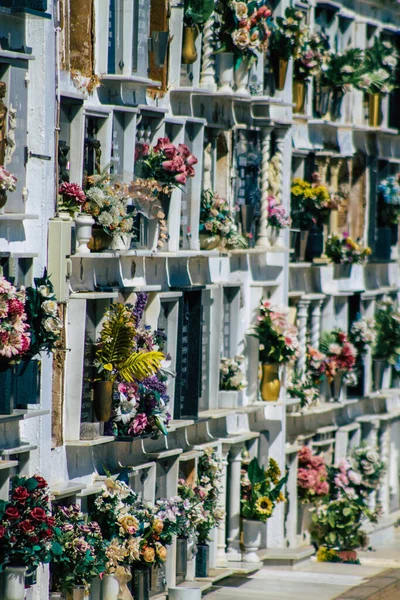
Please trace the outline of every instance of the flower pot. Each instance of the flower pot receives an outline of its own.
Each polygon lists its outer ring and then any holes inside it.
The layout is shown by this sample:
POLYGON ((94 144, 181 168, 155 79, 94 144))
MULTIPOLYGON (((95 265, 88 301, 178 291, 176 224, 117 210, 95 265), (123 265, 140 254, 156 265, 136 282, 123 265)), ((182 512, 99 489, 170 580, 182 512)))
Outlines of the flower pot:
POLYGON ((306 82, 303 80, 293 80, 293 91, 292 100, 295 105, 293 109, 294 113, 300 114, 304 114, 306 93, 306 82))
POLYGON ((333 278, 336 279, 340 279, 349 278, 351 275, 352 268, 352 264, 335 264, 334 267, 333 278))
POLYGON ((209 235, 201 233, 199 236, 200 240, 200 249, 209 251, 218 248, 221 242, 221 237, 218 235, 209 235))
POLYGON ((219 390, 218 397, 218 408, 236 408, 242 406, 243 398, 243 394, 242 390, 219 390))
POLYGON ((249 81, 250 72, 248 62, 247 60, 242 60, 240 64, 234 71, 234 78, 236 89, 236 93, 242 95, 248 96, 250 95, 248 87, 249 81))
POLYGON ((273 58, 272 63, 275 85, 276 90, 280 91, 284 90, 286 78, 288 66, 288 60, 279 58, 273 58))
POLYGON ((90 254, 90 250, 88 244, 92 237, 92 227, 95 222, 93 218, 89 215, 81 213, 75 218, 76 244, 76 254, 82 255, 86 254, 90 254))
POLYGON ((280 391, 281 386, 279 378, 279 366, 276 362, 275 364, 263 364, 262 367, 261 394, 262 400, 267 401, 276 401, 279 399, 280 391))
POLYGON ((197 52, 195 44, 195 41, 197 37, 197 27, 184 27, 183 30, 182 51, 181 60, 182 64, 190 65, 194 63, 197 59, 197 52))
POLYGON ((120 587, 118 579, 115 575, 110 574, 108 575, 104 575, 102 580, 101 587, 101 600, 118 600, 120 587))
POLYGON ((66 600, 85 600, 85 598, 87 598, 86 590, 85 586, 76 586, 71 592, 67 593, 66 598, 66 600))
POLYGON ((1 209, 3 209, 7 201, 7 194, 5 190, 0 190, 0 213, 4 211, 1 209))
POLYGON ((260 560, 257 551, 261 548, 262 534, 262 528, 266 526, 258 520, 242 519, 243 538, 244 554, 241 559, 245 562, 259 562, 260 560))
POLYGON ((131 581, 132 594, 135 600, 149 600, 150 578, 150 568, 146 566, 136 566, 132 568, 132 583, 131 581))
POLYGON ((109 248, 115 251, 126 251, 130 249, 132 234, 128 233, 119 233, 111 238, 111 242, 109 248))
POLYGON ((176 544, 176 583, 178 584, 182 582, 186 579, 187 572, 188 550, 188 542, 187 538, 183 537, 177 537, 176 544))
POLYGON ((99 252, 108 248, 111 242, 111 238, 101 227, 94 225, 92 228, 92 233, 91 237, 87 246, 92 252, 99 252))
POLYGON ((4 600, 24 600, 25 594, 25 581, 26 567, 16 567, 10 566, 5 568, 3 577, 4 579, 4 600))
POLYGON ((280 232, 279 228, 268 226, 267 229, 267 238, 270 245, 270 246, 274 246, 279 237, 280 232))
POLYGON ((390 227, 386 227, 382 228, 376 228, 376 236, 375 251, 374 253, 376 258, 380 260, 390 260, 391 256, 392 232, 390 227))
POLYGON ((322 228, 312 227, 309 232, 307 243, 305 256, 306 260, 312 262, 314 258, 319 258, 323 251, 324 245, 323 232, 322 228))
POLYGON ((94 413, 98 421, 102 422, 106 422, 110 420, 111 415, 113 392, 113 381, 95 381, 93 384, 93 405, 94 413))
POLYGON ((356 561, 357 559, 357 552, 354 550, 337 550, 336 552, 338 557, 339 557, 342 562, 356 561))
POLYGON ((196 577, 208 577, 209 573, 209 544, 198 544, 197 547, 196 561, 195 574, 196 577))
POLYGON ((381 123, 381 103, 382 95, 379 93, 375 93, 373 94, 368 94, 368 108, 369 122, 369 126, 374 127, 379 127, 381 123))
POLYGON ((331 116, 333 120, 337 120, 340 119, 344 95, 346 93, 339 89, 335 89, 332 94, 331 107, 331 116))
POLYGON ((338 374, 336 374, 332 382, 330 384, 330 388, 331 400, 339 402, 343 401, 344 386, 343 381, 343 376, 338 374))
POLYGON ((234 78, 234 54, 229 52, 223 52, 218 54, 218 82, 219 80, 218 90, 219 92, 228 93, 232 93, 232 86, 234 78))
POLYGON ((325 117, 329 111, 332 93, 332 89, 328 86, 324 86, 320 88, 318 95, 317 93, 316 111, 321 118, 325 117))

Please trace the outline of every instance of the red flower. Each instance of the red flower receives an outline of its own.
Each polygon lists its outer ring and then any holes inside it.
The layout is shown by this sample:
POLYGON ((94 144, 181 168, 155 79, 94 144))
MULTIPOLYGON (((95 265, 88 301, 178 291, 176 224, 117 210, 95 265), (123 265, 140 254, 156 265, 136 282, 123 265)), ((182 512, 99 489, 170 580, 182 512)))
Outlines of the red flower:
POLYGON ((24 304, 19 300, 15 298, 8 301, 8 309, 10 314, 22 316, 24 314, 25 308, 24 304))
POLYGON ((35 507, 30 513, 32 518, 39 522, 41 522, 45 521, 46 517, 46 511, 43 509, 39 507, 35 507))
POLYGON ((39 542, 39 538, 36 536, 30 536, 30 538, 29 539, 32 544, 37 544, 39 542))
POLYGON ((21 503, 25 503, 26 500, 29 496, 30 495, 27 489, 23 486, 18 486, 14 491, 12 495, 13 499, 21 503))
POLYGON ((49 528, 48 529, 42 530, 40 533, 40 537, 43 539, 47 538, 51 538, 53 535, 53 530, 49 528))
POLYGON ((19 525, 19 526, 24 532, 25 533, 29 533, 35 530, 33 523, 29 520, 23 520, 19 525))
POLYGON ((46 520, 46 524, 50 526, 54 527, 56 522, 54 517, 47 517, 46 520))
POLYGON ((6 532, 6 528, 4 526, 0 525, 0 539, 3 538, 6 532))
POLYGON ((42 489, 46 487, 47 486, 47 482, 43 477, 36 475, 35 474, 34 479, 37 481, 38 485, 38 489, 42 489))
POLYGON ((263 6, 259 8, 257 12, 257 16, 263 18, 268 18, 271 14, 271 10, 265 6, 263 6))
POLYGON ((5 512, 6 517, 11 520, 17 519, 20 515, 19 510, 15 507, 10 506, 10 507, 7 508, 5 512))
POLYGON ((339 342, 343 343, 347 341, 347 337, 345 333, 343 332, 338 332, 338 338, 339 342))

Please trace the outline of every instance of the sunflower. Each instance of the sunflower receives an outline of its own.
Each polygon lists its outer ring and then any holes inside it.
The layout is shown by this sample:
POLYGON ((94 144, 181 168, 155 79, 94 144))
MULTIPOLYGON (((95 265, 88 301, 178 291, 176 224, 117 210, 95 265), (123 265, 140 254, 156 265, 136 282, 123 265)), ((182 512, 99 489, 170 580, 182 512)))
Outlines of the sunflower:
POLYGON ((256 501, 255 506, 256 511, 260 516, 264 516, 268 517, 272 514, 273 508, 273 502, 266 496, 262 496, 256 501))

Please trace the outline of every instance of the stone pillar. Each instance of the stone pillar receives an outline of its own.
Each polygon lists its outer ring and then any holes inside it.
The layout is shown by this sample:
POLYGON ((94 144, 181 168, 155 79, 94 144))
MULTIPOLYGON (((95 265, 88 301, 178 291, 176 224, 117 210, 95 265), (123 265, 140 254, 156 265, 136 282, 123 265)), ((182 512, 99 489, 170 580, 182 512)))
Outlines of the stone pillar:
POLYGON ((315 162, 317 167, 317 171, 322 185, 327 185, 327 172, 328 166, 330 162, 330 159, 324 156, 321 156, 316 158, 315 162))
POLYGON ((382 478, 380 486, 378 490, 378 500, 382 507, 382 511, 383 515, 387 515, 389 512, 389 459, 390 449, 389 445, 390 441, 390 424, 386 421, 381 421, 378 434, 379 442, 379 450, 380 460, 386 464, 386 471, 382 478))
POLYGON ((269 182, 270 154, 271 128, 263 128, 261 132, 261 150, 262 154, 261 171, 261 210, 258 235, 256 246, 266 248, 269 246, 267 238, 267 224, 268 208, 269 182))
POLYGON ((306 368, 306 361, 307 329, 308 313, 308 309, 310 302, 307 300, 303 300, 301 299, 298 304, 297 318, 298 336, 300 352, 300 355, 298 359, 297 366, 299 371, 304 373, 306 368))
POLYGON ((216 91, 215 68, 214 45, 214 33, 213 28, 215 19, 213 14, 206 23, 203 30, 202 49, 202 69, 201 69, 199 86, 202 88, 206 88, 212 91, 216 91))
POLYGON ((277 178, 276 184, 275 197, 278 203, 282 203, 282 195, 283 173, 283 160, 285 148, 285 141, 286 129, 284 130, 278 130, 276 134, 276 151, 274 155, 274 161, 277 175, 276 180, 277 178))
POLYGON ((312 303, 311 312, 311 323, 310 342, 312 347, 317 348, 319 347, 320 334, 321 320, 321 310, 322 300, 317 301, 312 303))
POLYGON ((228 552, 227 560, 234 561, 241 561, 240 542, 240 489, 241 467, 241 460, 242 444, 231 445, 228 459, 229 463, 228 484, 229 495, 227 524, 228 528, 227 537, 228 547, 227 554, 228 552))
MULTIPOLYGON (((227 562, 226 551, 226 533, 227 513, 224 518, 220 523, 217 532, 217 567, 226 567, 227 562)), ((226 500, 227 496, 227 478, 228 456, 229 450, 223 448, 222 453, 222 464, 221 487, 221 491, 218 504, 220 508, 226 512, 227 508, 227 504, 226 500)))

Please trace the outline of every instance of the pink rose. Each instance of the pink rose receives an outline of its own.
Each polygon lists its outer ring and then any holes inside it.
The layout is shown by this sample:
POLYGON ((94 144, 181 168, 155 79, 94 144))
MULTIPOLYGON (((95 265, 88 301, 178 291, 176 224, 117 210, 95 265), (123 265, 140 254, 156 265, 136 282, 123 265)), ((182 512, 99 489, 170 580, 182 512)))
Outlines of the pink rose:
POLYGON ((187 178, 185 174, 183 173, 180 174, 175 176, 175 181, 178 183, 185 184, 187 180, 187 178))
POLYGON ((325 495, 329 493, 329 486, 328 482, 324 481, 316 484, 315 489, 316 494, 320 496, 325 495))
POLYGON ((167 159, 174 159, 177 154, 177 152, 176 147, 172 144, 168 145, 162 150, 167 159))
POLYGON ((157 152, 163 151, 166 146, 170 146, 172 144, 171 143, 168 137, 163 137, 165 138, 159 138, 155 147, 154 146, 154 151, 157 152))
POLYGON ((189 155, 190 157, 190 151, 187 145, 185 144, 179 144, 177 148, 178 153, 181 155, 183 159, 186 159, 189 155))
POLYGON ((300 464, 306 464, 310 462, 312 458, 312 453, 309 447, 308 446, 304 446, 298 453, 298 459, 300 464))
POLYGON ((191 166, 192 166, 198 163, 198 160, 194 155, 190 154, 186 159, 186 165, 191 166))

